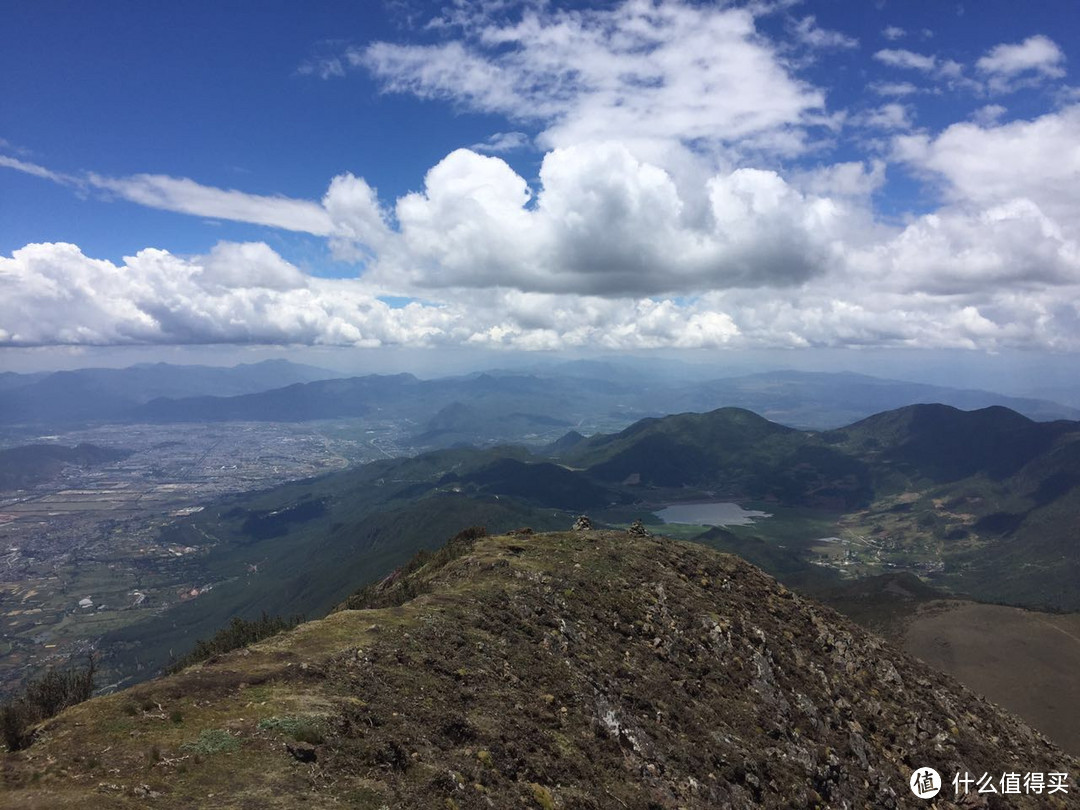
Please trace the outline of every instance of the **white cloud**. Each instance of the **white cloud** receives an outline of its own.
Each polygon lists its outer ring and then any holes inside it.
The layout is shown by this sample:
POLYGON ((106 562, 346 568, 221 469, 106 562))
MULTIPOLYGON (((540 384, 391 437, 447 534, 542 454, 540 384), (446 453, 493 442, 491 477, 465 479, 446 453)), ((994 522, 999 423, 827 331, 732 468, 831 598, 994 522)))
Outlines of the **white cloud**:
POLYGON ((869 85, 869 88, 879 95, 888 96, 896 96, 901 97, 915 94, 920 91, 915 85, 909 82, 876 82, 869 85))
POLYGON ((1009 92, 1019 87, 1049 79, 1062 78, 1065 74, 1064 66, 1065 56, 1057 44, 1044 35, 1034 35, 1017 44, 999 44, 978 60, 975 66, 979 71, 989 76, 989 87, 996 92, 1009 92))
POLYGON ((550 152, 544 157, 534 206, 528 184, 500 159, 458 149, 427 173, 424 191, 400 198, 395 211, 400 232, 370 272, 383 284, 406 282, 419 287, 510 287, 523 290, 608 295, 648 295, 732 286, 758 287, 796 284, 822 272, 832 257, 831 241, 846 219, 842 203, 798 192, 772 171, 742 169, 709 177, 698 191, 705 201, 704 217, 694 215, 669 172, 637 159, 620 143, 594 143, 550 152))
POLYGON ((985 105, 974 112, 972 116, 973 120, 980 125, 986 127, 997 124, 1000 119, 1008 110, 1003 106, 995 104, 985 105))
POLYGON ((853 49, 858 47, 859 40, 837 31, 825 29, 818 26, 814 14, 802 18, 793 24, 792 31, 796 39, 801 43, 809 47, 819 49, 853 49))
POLYGON ((77 176, 58 173, 41 166, 0 155, 0 166, 10 168, 64 185, 96 190, 143 206, 208 218, 249 223, 332 238, 346 253, 357 244, 378 245, 386 227, 376 194, 364 181, 347 173, 334 178, 321 203, 278 196, 257 195, 235 190, 203 185, 188 178, 143 174, 121 177, 108 177, 93 173, 77 176))
POLYGON ((308 282, 303 273, 283 259, 264 243, 243 243, 219 242, 202 261, 202 283, 223 288, 262 288, 283 291, 304 288, 308 282))
POLYGON ((61 184, 74 186, 81 185, 81 181, 72 176, 61 173, 55 172, 37 164, 20 160, 6 155, 0 155, 0 165, 17 171, 61 184))
POLYGON ((877 246, 862 258, 864 268, 873 268, 884 287, 903 293, 927 293, 945 295, 989 295, 1002 290, 1028 290, 1080 284, 1080 245, 1070 238, 1030 200, 1018 199, 982 210, 952 210, 920 217, 894 238, 877 246))
POLYGON ((525 133, 517 131, 510 132, 497 132, 484 141, 474 144, 470 147, 473 151, 490 154, 500 154, 524 148, 530 145, 531 139, 525 133))
POLYGON ((425 99, 442 99, 475 111, 503 115, 513 120, 537 122, 546 127, 538 139, 547 148, 630 136, 639 141, 672 141, 773 148, 801 151, 803 135, 787 131, 801 128, 824 107, 823 94, 790 75, 766 40, 757 33, 751 12, 742 9, 631 0, 605 11, 527 10, 516 23, 499 24, 486 17, 465 16, 463 40, 427 46, 378 43, 348 52, 351 63, 369 69, 387 92, 409 93, 425 99))
POLYGON ((345 66, 341 58, 334 56, 315 59, 304 62, 296 70, 301 75, 314 75, 324 80, 332 78, 341 78, 346 75, 345 66))
POLYGON ((361 279, 328 280, 306 277, 263 244, 218 244, 209 256, 184 258, 148 248, 118 264, 85 256, 74 244, 29 245, 0 261, 0 345, 243 343, 371 346, 477 345, 530 350, 564 349, 741 348, 828 346, 891 346, 996 349, 1022 347, 1079 350, 1080 263, 1075 246, 1040 236, 1037 211, 1001 209, 981 216, 930 216, 875 244, 845 248, 843 260, 827 273, 798 286, 770 290, 733 289, 709 291, 688 299, 530 292, 509 288, 445 289, 427 297, 437 301, 392 308, 377 297, 388 292, 361 279), (1024 249, 1035 241, 1042 258, 1024 249))
POLYGON ((722 346, 739 334, 729 316, 705 309, 689 312, 671 300, 617 299, 490 290, 471 291, 434 306, 414 302, 394 309, 376 297, 376 290, 357 280, 331 280, 306 277, 262 244, 219 244, 208 257, 181 258, 162 250, 146 249, 118 264, 85 256, 74 244, 31 244, 0 260, 0 346, 242 343, 373 346, 480 345, 526 349, 564 348, 571 346, 626 348, 722 346))
POLYGON ((0 257, 0 344, 22 346, 57 344, 90 345, 144 343, 279 343, 373 345, 384 343, 423 343, 426 335, 441 328, 447 317, 439 308, 416 305, 394 310, 354 281, 315 279, 304 275, 263 244, 218 244, 209 256, 185 259, 157 249, 146 249, 118 264, 86 257, 74 244, 30 244, 7 258, 0 257))
POLYGON ((364 179, 346 173, 333 178, 322 200, 322 208, 330 220, 331 234, 330 245, 335 256, 343 260, 360 262, 369 260, 373 251, 383 250, 391 238, 391 232, 386 220, 386 215, 379 201, 377 193, 364 179))
POLYGON ((906 30, 897 26, 888 26, 882 30, 882 36, 891 41, 895 41, 905 37, 907 34, 906 30))
POLYGON ((937 65, 937 61, 935 57, 916 53, 905 49, 881 49, 874 54, 874 58, 888 66, 927 72, 933 71, 937 65))
POLYGON ((896 157, 940 178, 950 202, 988 207, 1019 199, 1031 200, 1060 226, 1075 234, 1080 230, 1080 204, 1076 192, 1080 177, 1080 143, 1075 135, 1080 129, 1080 104, 1029 121, 1019 120, 999 125, 982 126, 969 122, 954 124, 934 138, 924 134, 898 137, 895 142, 896 157))
POLYGON ((975 92, 984 92, 982 84, 968 77, 962 64, 952 59, 945 59, 932 55, 922 54, 905 49, 883 49, 874 53, 874 59, 890 67, 915 71, 924 74, 938 85, 954 89, 963 89, 975 92))
POLYGON ((889 103, 868 111, 853 119, 854 122, 870 128, 888 130, 909 130, 913 127, 910 115, 910 108, 902 104, 896 103, 889 103))
POLYGON ((126 200, 150 207, 182 213, 251 223, 325 236, 332 233, 332 223, 324 210, 316 203, 276 196, 255 195, 239 191, 205 186, 187 178, 177 178, 161 175, 141 174, 117 178, 88 174, 87 181, 92 187, 110 192, 126 200))
POLYGON ((795 174, 794 178, 800 188, 810 193, 824 197, 834 197, 851 198, 867 197, 882 187, 886 180, 886 163, 881 160, 874 160, 868 164, 860 161, 854 161, 820 167, 810 171, 795 174))
MULTIPOLYGON (((0 157, 0 166, 82 189, 193 216, 252 223, 325 237, 334 257, 358 264, 358 278, 328 280, 308 276, 262 243, 219 242, 205 256, 181 257, 151 247, 117 263, 87 257, 74 244, 29 245, 0 261, 0 345, 226 342, 423 346, 461 344, 532 349, 595 348, 829 346, 1044 347, 1080 349, 1080 204, 1075 193, 1080 177, 1080 104, 1031 120, 1000 123, 1006 110, 990 104, 942 131, 911 133, 914 95, 947 86, 975 88, 960 62, 893 48, 873 55, 879 64, 912 71, 913 82, 871 83, 880 106, 863 113, 825 110, 822 92, 796 78, 788 50, 764 38, 749 7, 631 0, 596 11, 558 10, 541 1, 518 11, 456 2, 433 33, 440 45, 379 44, 347 50, 342 42, 299 70, 328 78, 358 66, 372 71, 384 90, 449 102, 464 110, 499 115, 541 135, 534 142, 548 151, 532 184, 496 154, 530 145, 527 134, 510 128, 436 163, 416 192, 384 200, 365 178, 346 173, 333 177, 320 201, 258 195, 161 175, 68 175, 10 157, 0 157), (839 140, 848 124, 856 145, 870 134, 893 149, 873 151, 941 187, 943 206, 897 227, 875 219, 873 203, 895 175, 883 159, 828 163, 828 151, 813 152, 812 131, 839 140), (396 309, 378 298, 387 295, 420 299, 396 309)), ((1064 61, 1053 42, 1039 37, 991 50, 977 65, 982 86, 1054 77, 1064 61)), ((803 16, 784 29, 808 47, 854 47, 854 41, 803 16)))

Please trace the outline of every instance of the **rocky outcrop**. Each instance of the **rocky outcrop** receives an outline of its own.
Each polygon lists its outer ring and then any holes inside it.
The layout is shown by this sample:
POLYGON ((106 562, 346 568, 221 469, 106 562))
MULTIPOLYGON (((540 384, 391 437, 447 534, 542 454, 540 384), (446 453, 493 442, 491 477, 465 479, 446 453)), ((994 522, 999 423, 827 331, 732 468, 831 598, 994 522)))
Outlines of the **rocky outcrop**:
MULTIPOLYGON (((990 797, 989 807, 1080 807, 1079 764, 1012 716, 816 603, 801 598, 742 560, 688 543, 595 531, 475 538, 469 547, 414 569, 388 587, 416 597, 379 610, 346 610, 216 662, 140 688, 167 713, 186 700, 229 719, 226 738, 238 750, 178 766, 153 767, 154 782, 143 776, 112 776, 120 793, 146 783, 171 807, 195 807, 212 791, 224 806, 288 806, 302 795, 319 806, 422 808, 588 808, 973 807, 986 796, 953 797, 953 773, 1067 772, 1069 793, 990 797), (299 761, 270 737, 299 706, 318 713, 321 731, 310 761, 299 761), (932 803, 914 797, 907 784, 913 770, 929 766, 945 776, 946 787, 932 803), (227 763, 230 779, 214 778, 227 763)), ((184 756, 176 729, 155 720, 127 733, 79 737, 76 727, 95 711, 103 725, 101 701, 91 701, 61 717, 30 753, 38 762, 61 759, 79 739, 83 756, 110 745, 113 762, 156 744, 163 762, 184 756)), ((27 759, 11 757, 5 772, 18 808, 43 795, 26 775, 27 759)), ((95 780, 79 765, 49 783, 55 795, 95 798, 95 780)))

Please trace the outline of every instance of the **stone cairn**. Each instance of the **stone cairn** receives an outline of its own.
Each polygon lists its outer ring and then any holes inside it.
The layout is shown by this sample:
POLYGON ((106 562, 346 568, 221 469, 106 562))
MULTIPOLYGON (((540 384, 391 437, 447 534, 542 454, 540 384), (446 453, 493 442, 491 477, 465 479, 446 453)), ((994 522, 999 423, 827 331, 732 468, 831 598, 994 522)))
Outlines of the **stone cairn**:
POLYGON ((628 534, 639 537, 651 537, 651 533, 646 528, 640 519, 636 519, 627 530, 628 534))
POLYGON ((576 520, 573 526, 573 531, 587 531, 593 528, 590 518, 586 515, 580 515, 576 520))

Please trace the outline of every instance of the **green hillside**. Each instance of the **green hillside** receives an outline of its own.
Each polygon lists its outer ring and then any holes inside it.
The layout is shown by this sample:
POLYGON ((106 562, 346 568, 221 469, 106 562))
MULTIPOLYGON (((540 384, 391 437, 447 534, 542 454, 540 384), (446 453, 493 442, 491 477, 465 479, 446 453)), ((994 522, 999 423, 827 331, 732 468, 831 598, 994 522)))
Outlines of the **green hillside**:
POLYGON ((608 482, 632 482, 645 486, 672 488, 689 487, 713 490, 736 498, 772 499, 789 504, 851 506, 867 501, 870 495, 868 472, 859 458, 838 451, 812 434, 788 428, 741 409, 725 408, 703 414, 686 414, 643 420, 617 434, 595 437, 579 443, 559 459, 568 464, 587 469, 589 476, 608 482))
POLYGON ((656 525, 651 512, 672 501, 734 499, 775 515, 750 525, 720 529, 671 527, 681 535, 744 556, 794 586, 811 588, 839 579, 910 571, 939 588, 985 600, 1069 610, 1080 609, 1080 579, 1075 518, 1080 506, 1080 424, 1035 423, 999 408, 967 413, 944 407, 913 406, 825 434, 792 430, 737 408, 644 420, 621 432, 577 441, 553 462, 521 448, 453 449, 373 463, 347 471, 227 499, 170 526, 168 541, 195 548, 201 595, 100 639, 106 671, 146 677, 236 616, 253 619, 262 613, 320 615, 361 582, 379 578, 437 538, 474 524, 501 532, 528 525, 538 530, 565 529, 579 512, 589 512, 598 524, 626 525, 640 517, 656 525))

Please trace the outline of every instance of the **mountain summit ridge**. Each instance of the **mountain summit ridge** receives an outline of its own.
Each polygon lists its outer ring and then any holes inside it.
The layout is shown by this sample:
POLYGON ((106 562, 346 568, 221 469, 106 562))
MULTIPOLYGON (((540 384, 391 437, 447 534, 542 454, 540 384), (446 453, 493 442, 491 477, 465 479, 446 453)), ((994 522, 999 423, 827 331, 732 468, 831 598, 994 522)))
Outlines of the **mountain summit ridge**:
MULTIPOLYGON (((941 797, 952 796, 952 773, 1068 772, 1073 780, 1059 807, 1080 807, 1075 781, 1080 764, 1012 716, 828 610, 791 592, 745 561, 697 545, 608 531, 458 537, 453 543, 361 592, 344 609, 259 644, 72 709, 45 724, 31 748, 6 758, 3 778, 11 807, 293 807, 303 800, 322 806, 429 808, 537 807, 541 808, 884 807, 954 806, 942 797, 930 806, 912 797, 907 782, 914 768, 935 767, 947 781, 941 797)), ((1047 796, 1019 796, 1009 806, 1047 806, 1047 796)))

